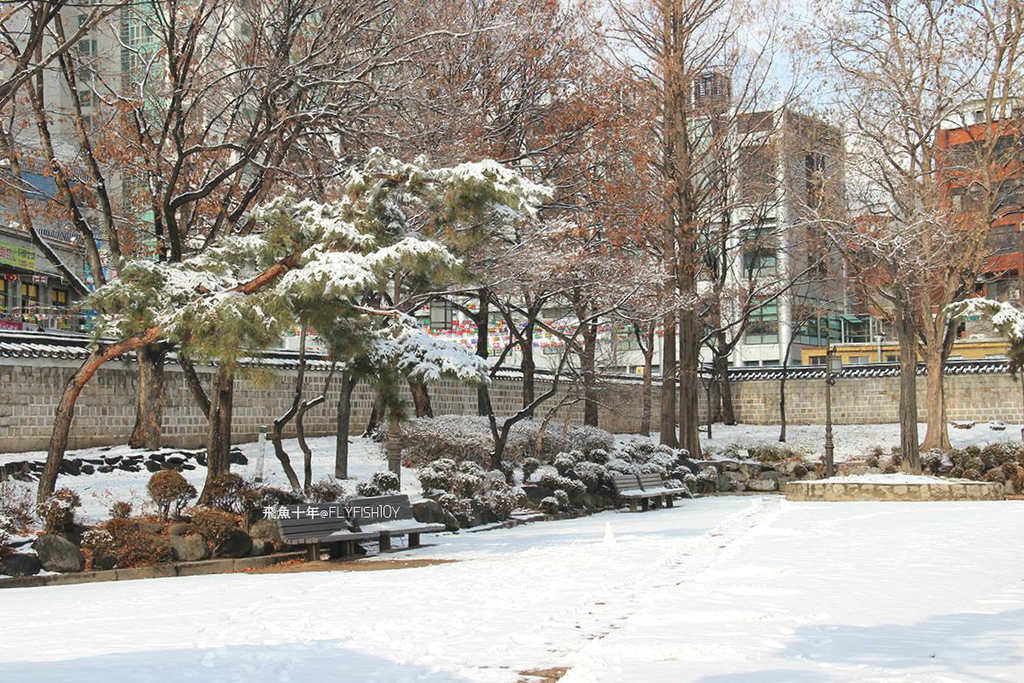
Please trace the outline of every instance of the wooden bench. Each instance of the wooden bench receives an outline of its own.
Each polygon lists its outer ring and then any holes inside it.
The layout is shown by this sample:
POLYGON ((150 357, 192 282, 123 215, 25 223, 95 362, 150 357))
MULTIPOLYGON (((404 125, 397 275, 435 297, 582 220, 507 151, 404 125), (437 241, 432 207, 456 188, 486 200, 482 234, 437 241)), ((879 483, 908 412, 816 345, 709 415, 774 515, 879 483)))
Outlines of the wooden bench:
POLYGON ((623 474, 613 475, 612 482, 619 499, 628 502, 631 511, 636 512, 638 500, 642 511, 647 511, 649 507, 649 502, 653 500, 654 508, 660 508, 663 503, 668 507, 673 507, 673 496, 689 491, 687 489, 666 487, 660 475, 655 473, 641 475, 623 474))
POLYGON ((337 545, 342 556, 354 554, 356 541, 376 538, 378 534, 354 530, 349 515, 349 506, 345 503, 319 503, 281 506, 274 509, 282 541, 288 545, 307 545, 310 561, 319 559, 321 544, 337 545))
POLYGON ((420 546, 420 534, 425 533, 435 533, 445 531, 447 527, 443 524, 423 523, 416 521, 408 495, 391 495, 353 499, 347 503, 350 518, 356 531, 370 534, 378 539, 380 552, 391 551, 391 537, 396 536, 408 536, 408 548, 420 546))

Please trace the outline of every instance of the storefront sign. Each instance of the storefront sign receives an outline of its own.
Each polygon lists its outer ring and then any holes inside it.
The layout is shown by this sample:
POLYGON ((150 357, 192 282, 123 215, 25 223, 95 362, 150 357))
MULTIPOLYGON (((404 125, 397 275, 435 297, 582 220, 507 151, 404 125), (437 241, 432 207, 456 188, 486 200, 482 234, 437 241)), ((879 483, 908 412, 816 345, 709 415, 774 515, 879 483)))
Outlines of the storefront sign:
POLYGON ((34 275, 31 277, 31 281, 36 284, 46 284, 48 281, 48 276, 44 275, 34 275))
POLYGON ((1 241, 0 242, 0 264, 11 266, 22 269, 29 270, 34 270, 36 263, 36 256, 35 252, 32 248, 1 241))
POLYGON ((0 320, 0 330, 19 331, 23 329, 23 323, 19 321, 12 321, 0 320))

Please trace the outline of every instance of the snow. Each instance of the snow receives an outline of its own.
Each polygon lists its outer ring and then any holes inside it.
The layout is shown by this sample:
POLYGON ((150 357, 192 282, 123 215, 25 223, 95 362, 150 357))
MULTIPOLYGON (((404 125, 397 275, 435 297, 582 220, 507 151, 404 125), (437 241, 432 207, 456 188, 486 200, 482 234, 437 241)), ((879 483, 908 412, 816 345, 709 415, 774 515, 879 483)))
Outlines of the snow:
MULTIPOLYGON (((759 444, 773 444, 787 447, 802 453, 813 461, 824 455, 824 425, 787 425, 787 442, 783 444, 778 443, 779 426, 742 424, 733 425, 713 424, 712 429, 713 439, 706 439, 706 427, 701 429, 701 447, 720 451, 728 449, 748 449, 759 444)), ((868 456, 875 447, 881 447, 887 452, 900 443, 899 424, 871 424, 833 425, 833 433, 836 462, 868 456)), ((950 425, 949 432, 951 443, 954 448, 962 449, 972 445, 982 446, 997 442, 1021 442, 1021 431, 1017 426, 998 423, 979 423, 969 429, 957 429, 950 425), (1001 430, 992 427, 1006 427, 1001 430)), ((641 437, 633 435, 617 435, 618 444, 641 437)), ((922 422, 919 426, 919 437, 923 439, 927 426, 922 422)), ((657 444, 658 436, 655 432, 651 437, 657 444)))
POLYGON ((646 513, 607 512, 585 518, 469 534, 430 536, 436 545, 372 560, 447 558, 458 562, 382 571, 207 576, 0 591, 0 614, 19 616, 0 625, 0 665, 5 681, 282 681, 349 680, 354 681, 515 682, 525 670, 568 666, 563 683, 618 683, 623 681, 733 683, 1018 681, 1024 666, 1024 548, 1007 532, 1024 524, 1024 503, 793 503, 777 497, 712 497, 646 513))
MULTIPOLYGON (((129 501, 137 512, 144 509, 155 512, 146 490, 151 473, 144 469, 137 473, 115 469, 112 473, 75 476, 60 475, 56 488, 68 487, 79 494, 83 504, 78 517, 86 522, 96 523, 109 517, 108 510, 115 501, 129 501)), ((382 445, 362 437, 351 438, 349 453, 349 480, 342 482, 349 493, 354 493, 357 483, 369 480, 374 472, 387 470, 387 464, 382 445)), ((306 439, 313 453, 312 465, 314 482, 334 474, 335 437, 331 436, 306 439)), ((289 489, 288 483, 280 463, 275 456, 272 443, 268 439, 266 443, 265 463, 263 470, 264 484, 289 489)), ((130 449, 124 445, 107 449, 101 448, 82 449, 69 452, 68 457, 91 458, 131 454, 148 454, 148 451, 130 449)), ((250 461, 246 466, 233 465, 231 471, 251 480, 257 473, 259 449, 258 442, 237 446, 250 461)), ((417 498, 422 491, 415 471, 403 467, 401 492, 417 498)), ((282 444, 290 455, 292 464, 301 477, 302 465, 302 454, 296 439, 285 439, 282 444)), ((41 451, 15 454, 0 454, 0 463, 36 459, 45 461, 46 453, 41 451)), ((202 489, 206 475, 206 467, 197 466, 196 470, 188 470, 181 472, 198 490, 202 489)))
POLYGON ((903 473, 893 474, 871 474, 840 476, 820 480, 814 483, 841 483, 864 484, 884 484, 917 485, 963 483, 979 483, 972 480, 934 477, 925 475, 914 475, 903 473))

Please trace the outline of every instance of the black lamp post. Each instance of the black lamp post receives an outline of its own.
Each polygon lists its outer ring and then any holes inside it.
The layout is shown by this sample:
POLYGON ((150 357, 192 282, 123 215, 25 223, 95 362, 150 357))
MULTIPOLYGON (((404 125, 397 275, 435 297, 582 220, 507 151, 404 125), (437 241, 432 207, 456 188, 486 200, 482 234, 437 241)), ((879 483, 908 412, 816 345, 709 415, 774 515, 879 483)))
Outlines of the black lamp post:
POLYGON ((826 355, 826 390, 825 394, 826 404, 825 454, 826 477, 831 477, 835 474, 834 459, 834 449, 832 425, 831 398, 831 388, 835 383, 835 379, 842 371, 842 360, 833 346, 829 345, 826 355))

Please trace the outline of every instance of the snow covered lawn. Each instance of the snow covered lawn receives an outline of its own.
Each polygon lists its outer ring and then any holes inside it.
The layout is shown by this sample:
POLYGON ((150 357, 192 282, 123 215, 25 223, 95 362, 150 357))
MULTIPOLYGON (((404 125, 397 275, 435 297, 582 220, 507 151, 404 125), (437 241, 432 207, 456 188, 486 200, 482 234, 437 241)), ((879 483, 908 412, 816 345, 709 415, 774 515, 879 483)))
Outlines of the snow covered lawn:
POLYGON ((790 503, 778 497, 715 497, 682 502, 678 508, 638 514, 608 512, 577 520, 533 524, 512 529, 434 537, 435 546, 387 557, 456 559, 454 563, 388 571, 213 576, 0 591, 0 677, 4 681, 211 681, 517 681, 522 670, 569 666, 564 682, 698 681, 702 683, 878 681, 931 682, 1021 680, 1024 669, 1024 549, 1016 533, 1024 524, 1024 502, 970 503, 790 503))

